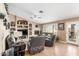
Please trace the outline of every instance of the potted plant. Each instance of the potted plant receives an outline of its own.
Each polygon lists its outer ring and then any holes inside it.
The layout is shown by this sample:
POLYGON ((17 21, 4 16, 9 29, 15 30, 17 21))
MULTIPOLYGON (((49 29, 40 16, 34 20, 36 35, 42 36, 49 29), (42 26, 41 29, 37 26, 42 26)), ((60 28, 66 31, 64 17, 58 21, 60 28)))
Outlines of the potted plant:
POLYGON ((4 19, 5 15, 2 13, 0 13, 0 19, 4 19))

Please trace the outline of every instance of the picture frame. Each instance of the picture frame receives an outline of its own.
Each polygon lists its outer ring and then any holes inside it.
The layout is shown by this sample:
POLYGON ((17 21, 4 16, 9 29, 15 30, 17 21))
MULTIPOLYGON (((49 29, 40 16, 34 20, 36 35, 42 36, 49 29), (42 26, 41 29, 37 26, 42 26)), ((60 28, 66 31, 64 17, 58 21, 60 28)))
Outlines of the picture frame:
POLYGON ((64 30, 65 29, 64 25, 66 24, 62 23, 59 23, 58 26, 58 30, 64 30))

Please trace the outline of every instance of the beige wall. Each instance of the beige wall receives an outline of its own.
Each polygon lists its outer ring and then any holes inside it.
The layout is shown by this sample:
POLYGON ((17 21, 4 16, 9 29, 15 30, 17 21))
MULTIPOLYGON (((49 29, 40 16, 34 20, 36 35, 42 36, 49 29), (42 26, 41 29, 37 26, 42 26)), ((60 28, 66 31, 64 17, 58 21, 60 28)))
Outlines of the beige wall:
POLYGON ((0 12, 6 15, 7 13, 5 9, 5 5, 2 3, 0 3, 0 12))
MULTIPOLYGON (((6 30, 5 26, 3 24, 3 19, 0 19, 0 55, 1 57, 1 53, 5 51, 5 39, 9 33, 9 30, 6 30)), ((8 18, 8 16, 6 12, 5 5, 2 3, 0 3, 0 13, 3 13, 4 14, 6 19, 8 20, 6 21, 10 20, 8 18)))
MULTIPOLYGON (((65 24, 65 30, 59 30, 58 29, 57 34, 59 38, 59 40, 64 41, 66 41, 66 26, 67 28, 66 24, 71 23, 69 22, 74 22, 78 21, 79 23, 79 17, 75 17, 77 18, 71 18, 63 20, 52 22, 51 23, 64 23, 65 24)), ((34 30, 42 30, 42 25, 40 26, 39 24, 40 27, 39 28, 35 28, 36 23, 28 21, 30 22, 28 23, 32 23, 33 27, 32 34, 33 32, 32 36, 33 34, 34 36, 34 30)), ((12 17, 10 14, 10 17, 13 18, 9 20, 14 20, 15 18, 12 14, 12 17)), ((24 18, 20 18, 20 20, 22 19, 24 18)), ((48 24, 49 24, 49 23, 45 23, 48 24)), ((18 17, 17 19, 19 19, 18 17)), ((17 20, 15 20, 15 21, 16 21, 17 20)))
POLYGON ((64 41, 66 41, 66 35, 64 30, 60 31, 58 30, 57 34, 59 39, 59 40, 64 41))
POLYGON ((79 22, 79 18, 78 17, 76 18, 72 18, 64 20, 58 21, 58 23, 64 23, 65 25, 65 30, 58 30, 58 36, 61 41, 65 41, 66 43, 66 31, 67 25, 65 24, 70 24, 72 22, 79 22))
POLYGON ((14 18, 16 18, 15 15, 10 14, 9 17, 10 21, 14 21, 14 23, 16 19, 14 18))
MULTIPOLYGON (((64 23, 65 25, 65 30, 58 30, 57 33, 58 36, 60 41, 65 41, 66 43, 66 29, 67 25, 65 24, 70 24, 72 22, 79 22, 79 17, 74 17, 76 18, 71 18, 58 21, 52 22, 49 23, 64 23)), ((49 24, 47 23, 46 23, 44 24, 49 24)))

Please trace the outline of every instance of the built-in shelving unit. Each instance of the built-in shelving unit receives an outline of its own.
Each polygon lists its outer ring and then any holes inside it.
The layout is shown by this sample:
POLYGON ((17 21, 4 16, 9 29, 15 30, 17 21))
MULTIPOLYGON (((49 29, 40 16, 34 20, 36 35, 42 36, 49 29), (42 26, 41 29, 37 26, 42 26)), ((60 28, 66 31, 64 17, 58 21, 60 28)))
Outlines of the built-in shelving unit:
POLYGON ((11 29, 15 32, 18 32, 22 34, 23 36, 23 33, 27 32, 27 35, 25 36, 29 36, 28 37, 37 35, 39 34, 35 34, 35 31, 39 31, 41 30, 37 28, 39 28, 38 24, 28 21, 25 19, 11 14, 10 15, 11 24, 10 29, 11 29))
POLYGON ((17 29, 28 29, 28 21, 24 20, 18 20, 17 23, 17 29))

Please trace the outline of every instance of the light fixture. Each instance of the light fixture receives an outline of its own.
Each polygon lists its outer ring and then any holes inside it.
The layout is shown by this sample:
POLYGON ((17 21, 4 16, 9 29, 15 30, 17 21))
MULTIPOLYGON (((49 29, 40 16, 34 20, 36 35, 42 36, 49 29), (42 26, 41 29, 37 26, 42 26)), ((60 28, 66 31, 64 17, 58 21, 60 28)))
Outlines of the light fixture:
POLYGON ((41 18, 42 14, 43 13, 45 13, 41 10, 39 11, 38 12, 39 15, 36 15, 36 14, 30 17, 32 19, 36 18, 37 19, 41 19, 42 17, 41 18))
POLYGON ((42 9, 41 11, 40 9, 39 13, 43 13, 42 9))

